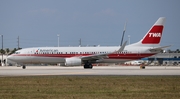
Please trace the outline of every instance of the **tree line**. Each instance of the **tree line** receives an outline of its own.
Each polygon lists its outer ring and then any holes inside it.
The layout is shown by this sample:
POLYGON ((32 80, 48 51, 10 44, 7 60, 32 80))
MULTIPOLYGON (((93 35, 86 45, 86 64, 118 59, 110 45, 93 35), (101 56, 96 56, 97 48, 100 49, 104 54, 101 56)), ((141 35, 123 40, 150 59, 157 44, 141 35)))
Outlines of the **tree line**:
POLYGON ((177 49, 174 51, 169 49, 168 48, 167 53, 180 53, 180 50, 178 49, 177 49))
POLYGON ((2 54, 3 54, 9 55, 14 53, 18 50, 23 48, 17 48, 19 49, 15 48, 12 50, 11 50, 8 48, 5 49, 1 49, 0 52, 2 54))

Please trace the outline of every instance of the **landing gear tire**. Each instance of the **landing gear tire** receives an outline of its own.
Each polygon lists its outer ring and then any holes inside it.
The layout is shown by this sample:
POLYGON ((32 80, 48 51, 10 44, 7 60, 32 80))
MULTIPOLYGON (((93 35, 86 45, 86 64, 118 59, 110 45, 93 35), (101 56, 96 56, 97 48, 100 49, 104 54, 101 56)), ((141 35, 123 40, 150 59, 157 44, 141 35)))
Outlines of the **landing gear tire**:
POLYGON ((22 69, 26 69, 26 66, 24 65, 23 64, 22 69))
POLYGON ((90 63, 88 62, 84 64, 84 69, 92 69, 93 67, 94 66, 90 63))

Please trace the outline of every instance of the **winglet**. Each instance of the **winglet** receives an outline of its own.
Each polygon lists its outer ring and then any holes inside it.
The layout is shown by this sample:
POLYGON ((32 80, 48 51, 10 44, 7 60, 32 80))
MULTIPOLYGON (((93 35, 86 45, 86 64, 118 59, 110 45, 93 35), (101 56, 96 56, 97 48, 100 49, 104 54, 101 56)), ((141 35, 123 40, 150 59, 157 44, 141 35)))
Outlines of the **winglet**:
POLYGON ((121 47, 120 46, 119 50, 114 52, 114 53, 118 52, 122 52, 124 49, 126 45, 127 41, 125 41, 121 47))

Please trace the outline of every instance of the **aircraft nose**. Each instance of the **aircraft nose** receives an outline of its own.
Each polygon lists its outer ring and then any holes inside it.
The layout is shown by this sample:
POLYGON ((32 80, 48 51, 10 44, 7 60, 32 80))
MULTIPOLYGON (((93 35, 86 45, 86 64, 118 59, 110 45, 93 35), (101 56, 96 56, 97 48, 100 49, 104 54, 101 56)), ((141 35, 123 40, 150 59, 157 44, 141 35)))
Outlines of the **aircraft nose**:
POLYGON ((8 60, 12 60, 13 62, 14 58, 12 55, 11 56, 10 54, 7 58, 8 60))

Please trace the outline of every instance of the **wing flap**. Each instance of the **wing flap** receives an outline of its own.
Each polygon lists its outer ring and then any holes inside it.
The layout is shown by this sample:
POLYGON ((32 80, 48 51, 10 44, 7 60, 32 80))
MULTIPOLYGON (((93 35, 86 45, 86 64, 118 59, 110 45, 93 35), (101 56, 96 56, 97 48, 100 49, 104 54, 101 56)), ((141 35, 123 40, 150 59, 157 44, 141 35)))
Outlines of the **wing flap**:
POLYGON ((123 44, 117 51, 115 51, 110 53, 96 54, 91 55, 87 56, 82 56, 81 59, 84 60, 90 60, 93 59, 91 60, 97 59, 95 60, 100 59, 108 58, 108 56, 109 54, 118 53, 123 51, 126 45, 127 41, 124 43, 123 44))

